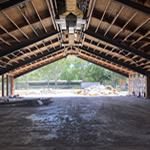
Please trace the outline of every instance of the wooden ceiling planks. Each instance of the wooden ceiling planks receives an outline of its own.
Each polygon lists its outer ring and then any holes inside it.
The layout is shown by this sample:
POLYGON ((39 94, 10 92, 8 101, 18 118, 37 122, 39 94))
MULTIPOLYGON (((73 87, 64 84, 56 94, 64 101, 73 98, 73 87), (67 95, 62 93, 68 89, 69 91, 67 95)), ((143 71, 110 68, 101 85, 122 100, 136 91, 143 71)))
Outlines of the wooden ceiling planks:
POLYGON ((46 57, 38 61, 33 62, 35 63, 31 63, 27 65, 24 65, 26 66, 20 68, 20 69, 15 70, 9 73, 12 75, 16 78, 22 75, 30 72, 34 70, 49 64, 56 61, 61 59, 65 57, 64 52, 64 50, 61 51, 57 52, 59 53, 53 53, 55 54, 46 57))
MULTIPOLYGON (((141 12, 134 8, 114 2, 114 0, 95 0, 93 4, 91 0, 89 2, 90 6, 89 6, 87 11, 88 23, 84 26, 85 32, 78 32, 78 38, 77 42, 81 42, 81 47, 80 51, 85 51, 90 53, 90 55, 84 54, 84 59, 88 57, 92 62, 97 64, 102 65, 110 69, 114 69, 106 63, 107 60, 110 64, 111 61, 114 66, 118 66, 115 71, 119 70, 120 74, 122 72, 124 75, 129 74, 135 71, 144 74, 148 74, 150 70, 150 24, 150 17, 141 12), (92 55, 97 56, 102 56, 100 64, 96 58, 91 58, 92 55), (98 37, 103 37, 106 41, 98 37), (115 43, 119 43, 119 45, 113 44, 115 43)), ((42 62, 46 61, 46 53, 49 57, 48 53, 50 49, 57 50, 58 48, 63 49, 62 44, 62 39, 63 33, 59 31, 59 28, 57 24, 55 19, 56 15, 54 10, 55 8, 49 0, 35 0, 23 1, 19 0, 10 5, 5 5, 4 9, 0 10, 0 71, 2 75, 5 72, 11 72, 14 70, 19 73, 20 69, 23 75, 23 69, 26 73, 28 69, 34 69, 34 63, 40 62, 42 58, 42 62), (27 65, 26 62, 32 66, 32 67, 24 70, 23 68, 27 65), (59 34, 53 35, 49 33, 55 32, 59 34), (51 11, 51 6, 53 8, 51 11)), ((40 67, 40 63, 36 66, 35 64, 36 68, 40 67)), ((65 42, 67 42, 69 38, 65 38, 65 42)), ((149 7, 145 3, 144 6, 149 7)), ((83 56, 83 52, 81 55, 83 56)))

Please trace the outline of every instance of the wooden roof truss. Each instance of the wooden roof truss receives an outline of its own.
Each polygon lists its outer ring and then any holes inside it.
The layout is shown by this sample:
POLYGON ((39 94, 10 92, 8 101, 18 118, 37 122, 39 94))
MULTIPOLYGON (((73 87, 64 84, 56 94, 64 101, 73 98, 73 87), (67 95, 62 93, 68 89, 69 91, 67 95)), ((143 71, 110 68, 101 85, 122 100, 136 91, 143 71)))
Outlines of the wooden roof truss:
POLYGON ((0 74, 8 73, 18 77, 26 73, 65 57, 67 56, 65 51, 69 51, 71 49, 75 50, 78 54, 78 58, 84 59, 101 66, 126 76, 135 72, 145 75, 149 74, 150 70, 150 4, 148 0, 143 3, 133 0, 122 0, 124 1, 116 0, 87 0, 84 11, 84 19, 86 19, 86 23, 81 30, 76 32, 75 45, 67 45, 69 40, 67 31, 62 30, 60 25, 56 21, 60 13, 59 7, 66 1, 54 0, 19 0, 15 1, 5 0, 0 3, 0 74))

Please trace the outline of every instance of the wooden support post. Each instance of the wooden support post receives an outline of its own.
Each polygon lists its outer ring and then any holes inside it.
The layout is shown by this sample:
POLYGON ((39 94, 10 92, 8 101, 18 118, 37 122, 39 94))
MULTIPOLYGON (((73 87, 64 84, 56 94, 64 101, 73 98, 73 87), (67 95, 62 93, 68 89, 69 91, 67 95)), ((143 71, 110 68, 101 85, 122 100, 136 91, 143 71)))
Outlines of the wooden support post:
POLYGON ((146 98, 150 98, 150 75, 149 73, 146 77, 146 98))
POLYGON ((130 76, 129 74, 128 81, 128 95, 130 95, 130 76))
POLYGON ((9 75, 7 75, 6 78, 6 94, 7 96, 14 95, 14 77, 9 75))
POLYGON ((14 96, 14 76, 11 76, 11 95, 14 96))
POLYGON ((9 75, 6 75, 6 96, 9 96, 9 75))
POLYGON ((4 75, 2 75, 2 97, 4 97, 5 96, 4 91, 4 75))

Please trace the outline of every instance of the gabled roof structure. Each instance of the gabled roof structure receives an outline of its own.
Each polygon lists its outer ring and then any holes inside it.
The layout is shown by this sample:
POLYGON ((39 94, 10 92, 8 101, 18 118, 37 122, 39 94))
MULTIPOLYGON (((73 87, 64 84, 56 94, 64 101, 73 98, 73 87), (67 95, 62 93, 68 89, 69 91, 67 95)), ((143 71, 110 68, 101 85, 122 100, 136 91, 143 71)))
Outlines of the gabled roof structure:
POLYGON ((121 74, 127 76, 136 72, 145 75, 150 74, 150 1, 148 0, 143 1, 137 0, 18 0, 14 1, 8 0, 2 0, 0 3, 0 75, 7 73, 13 75, 15 78, 43 66, 65 57, 71 54, 83 59, 121 74))

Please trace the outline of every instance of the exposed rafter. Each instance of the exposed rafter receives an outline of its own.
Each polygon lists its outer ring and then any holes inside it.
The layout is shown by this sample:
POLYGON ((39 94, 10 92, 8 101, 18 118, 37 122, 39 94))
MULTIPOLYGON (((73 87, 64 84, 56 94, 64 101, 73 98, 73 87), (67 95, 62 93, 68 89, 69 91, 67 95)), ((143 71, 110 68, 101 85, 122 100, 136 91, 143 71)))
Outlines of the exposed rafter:
POLYGON ((110 68, 99 63, 92 61, 81 56, 77 56, 82 59, 90 62, 94 64, 104 68, 112 71, 117 73, 126 77, 128 77, 128 74, 124 74, 126 73, 121 72, 118 70, 116 70, 112 68, 110 68))
POLYGON ((0 75, 1 75, 5 73, 9 72, 13 70, 23 66, 34 61, 46 56, 50 55, 51 54, 59 51, 63 49, 64 48, 59 48, 55 49, 50 49, 52 50, 45 52, 47 53, 41 54, 31 59, 29 59, 25 61, 23 61, 12 66, 10 66, 5 69, 1 69, 0 71, 0 75))
POLYGON ((40 36, 33 40, 28 41, 24 43, 18 45, 14 47, 8 48, 10 49, 5 50, 0 53, 0 57, 2 57, 16 51, 20 49, 22 49, 36 43, 51 37, 59 33, 57 32, 52 32, 54 33, 49 33, 42 36, 40 36))
POLYGON ((49 64, 57 61, 64 58, 64 57, 65 56, 61 57, 52 61, 50 61, 48 62, 35 67, 33 67, 33 68, 28 70, 15 75, 14 78, 17 78, 30 72, 45 66, 49 64))
POLYGON ((87 51, 82 50, 80 49, 77 56, 81 58, 86 59, 86 60, 96 64, 97 65, 99 65, 107 69, 109 69, 113 71, 118 73, 122 73, 122 75, 124 75, 128 76, 130 74, 134 73, 134 72, 128 69, 118 65, 119 64, 116 64, 102 58, 87 52, 87 51))
POLYGON ((0 5, 0 12, 8 9, 16 6, 29 1, 30 0, 11 0, 6 2, 5 2, 1 4, 0 5))
POLYGON ((115 2, 119 2, 119 3, 127 6, 133 9, 135 9, 135 10, 145 14, 149 16, 150 16, 150 8, 146 6, 140 4, 136 2, 129 0, 114 0, 115 2))
MULTIPOLYGON (((111 70, 124 76, 128 77, 129 74, 133 72, 127 69, 114 64, 114 65, 108 61, 105 61, 98 57, 90 54, 84 51, 80 51, 82 50, 79 51, 77 56, 82 59, 89 61, 95 64, 105 68, 111 70)), ((19 68, 9 73, 12 74, 16 77, 18 77, 27 73, 34 70, 39 68, 56 60, 58 60, 65 57, 65 53, 60 51, 58 52, 53 54, 49 57, 47 59, 47 57, 41 60, 37 61, 34 63, 30 63, 30 64, 19 68)))
POLYGON ((135 73, 133 71, 121 66, 110 61, 97 56, 87 52, 88 51, 84 51, 80 50, 79 53, 80 51, 79 55, 82 56, 86 57, 87 60, 93 60, 91 61, 96 62, 103 65, 104 66, 106 66, 111 69, 112 68, 114 70, 116 70, 126 74, 130 74, 135 73))
POLYGON ((95 55, 107 60, 119 65, 134 71, 137 72, 142 73, 140 74, 146 75, 148 73, 145 69, 144 71, 143 69, 130 64, 123 62, 122 61, 117 59, 114 57, 113 58, 109 56, 106 56, 106 55, 102 53, 100 55, 99 51, 95 51, 97 50, 93 51, 91 48, 87 49, 87 48, 83 46, 84 47, 80 47, 80 49, 88 52, 95 55))
MULTIPOLYGON (((101 17, 103 14, 104 13, 95 9, 92 16, 93 17, 99 20, 101 20, 101 22, 100 23, 103 21, 104 22, 109 23, 107 24, 111 24, 111 23, 114 18, 113 16, 109 15, 109 13, 105 13, 105 17, 104 15, 103 20, 100 19, 102 18, 101 17)), ((132 14, 131 15, 131 16, 127 22, 121 18, 117 18, 117 20, 112 24, 120 28, 121 31, 120 32, 124 29, 126 29, 125 28, 137 14, 137 12, 136 12, 132 14)), ((133 24, 131 26, 127 26, 129 27, 125 30, 131 31, 131 33, 133 29, 136 28, 136 24, 131 23, 133 24)), ((144 32, 144 29, 143 29, 140 31, 137 32, 140 33, 144 32)), ((97 33, 98 30, 99 24, 96 30, 97 33)))
POLYGON ((95 38, 102 41, 112 45, 121 49, 123 49, 128 52, 130 52, 134 54, 144 58, 150 60, 150 56, 139 51, 135 50, 135 49, 122 44, 107 38, 98 34, 95 34, 94 32, 94 28, 92 27, 90 27, 90 29, 84 32, 85 34, 95 38))
MULTIPOLYGON (((114 71, 117 71, 125 75, 131 74, 136 71, 145 75, 150 72, 150 58, 149 45, 150 47, 149 39, 150 31, 149 23, 150 19, 148 15, 150 10, 147 10, 149 3, 141 4, 132 0, 112 0, 94 1, 90 0, 85 4, 78 3, 80 11, 82 11, 87 20, 85 24, 81 26, 81 30, 75 28, 75 36, 74 41, 75 45, 70 44, 69 46, 75 48, 83 58, 96 64, 114 71), (84 10, 79 5, 85 5, 84 10), (80 43, 82 43, 80 48, 85 50, 78 49, 80 43), (127 8, 129 4, 132 9, 127 8)), ((6 73, 10 73, 19 74, 35 68, 46 63, 49 61, 59 57, 59 54, 62 54, 65 47, 57 53, 52 53, 53 59, 51 56, 51 52, 62 48, 62 42, 67 43, 69 38, 67 29, 62 31, 60 26, 55 19, 59 19, 60 11, 65 5, 64 0, 61 4, 57 1, 47 0, 18 0, 14 1, 10 0, 3 0, 0 4, 0 11, 1 15, 0 22, 0 70, 1 74, 6 73)))

